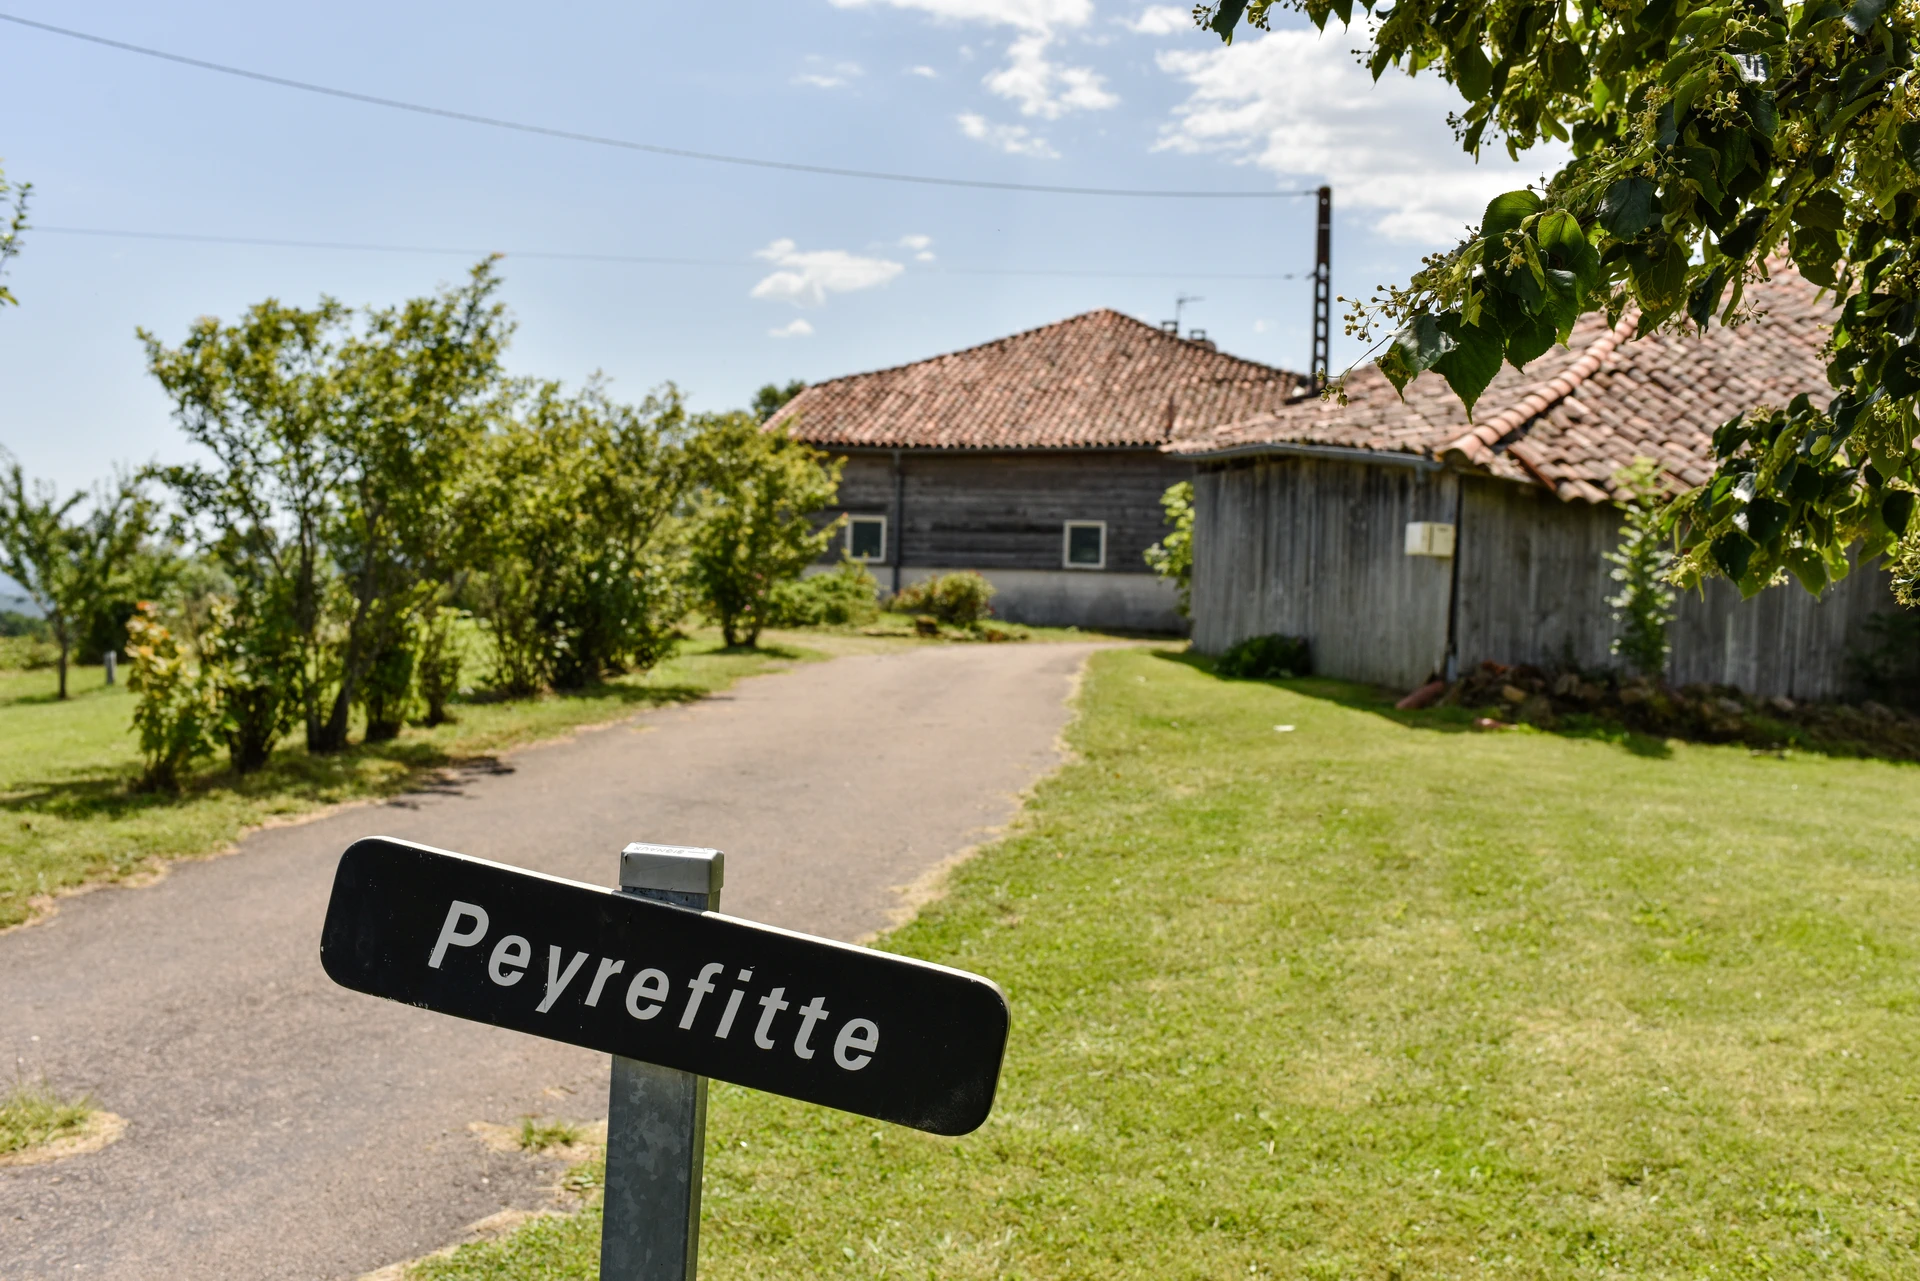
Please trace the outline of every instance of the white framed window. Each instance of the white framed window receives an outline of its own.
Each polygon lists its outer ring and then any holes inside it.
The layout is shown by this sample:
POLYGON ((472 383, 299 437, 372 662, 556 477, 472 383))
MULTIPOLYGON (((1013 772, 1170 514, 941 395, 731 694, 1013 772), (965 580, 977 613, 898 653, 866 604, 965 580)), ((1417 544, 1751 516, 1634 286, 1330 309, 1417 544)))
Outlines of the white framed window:
POLYGON ((847 558, 858 562, 877 563, 886 561, 887 539, 887 519, 883 516, 856 515, 849 518, 845 527, 844 547, 847 558))
POLYGON ((1063 565, 1070 569, 1104 569, 1106 560, 1106 521, 1067 521, 1063 531, 1063 565))

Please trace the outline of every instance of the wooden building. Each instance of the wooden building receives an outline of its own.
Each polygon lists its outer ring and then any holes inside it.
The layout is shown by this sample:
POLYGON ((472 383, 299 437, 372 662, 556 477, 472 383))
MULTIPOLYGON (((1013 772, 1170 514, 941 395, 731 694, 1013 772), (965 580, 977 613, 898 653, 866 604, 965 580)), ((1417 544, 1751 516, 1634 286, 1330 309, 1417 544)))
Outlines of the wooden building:
POLYGON ((1170 585, 1148 571, 1143 552, 1166 533, 1160 498, 1169 485, 1192 476, 1192 463, 1161 448, 1171 440, 1282 407, 1297 396, 1301 380, 1292 373, 1221 353, 1198 333, 1183 338, 1109 310, 1098 310, 949 355, 815 384, 791 401, 769 424, 845 459, 837 513, 848 517, 843 537, 822 565, 847 557, 865 562, 889 591, 942 571, 976 569, 996 584, 995 614, 1018 622, 1160 631, 1184 630, 1170 585))
MULTIPOLYGON (((1248 636, 1277 633, 1308 637, 1323 674, 1406 688, 1482 661, 1606 667, 1616 627, 1605 599, 1616 591, 1603 555, 1619 541, 1620 511, 1611 501, 1615 473, 1638 456, 1654 459, 1674 484, 1692 486, 1710 475, 1713 428, 1756 404, 1783 406, 1797 393, 1828 394, 1821 353, 1828 314, 1812 285, 1778 264, 1773 280, 1747 292, 1759 318, 1698 337, 1659 334, 1636 338, 1632 313, 1614 328, 1595 315, 1523 373, 1505 367, 1480 401, 1473 423, 1441 379, 1427 373, 1408 386, 1404 403, 1374 367, 1351 375, 1344 406, 1315 398, 1177 440, 1168 450, 1197 466, 1193 632, 1196 649, 1215 653, 1248 636)), ((1869 616, 1894 607, 1883 570, 1858 570, 1816 600, 1795 584, 1777 585, 1744 603, 1730 583, 1714 579, 1702 595, 1682 595, 1673 627, 1669 681, 1732 684, 1760 696, 1830 697, 1843 690, 1848 656, 1869 616)))

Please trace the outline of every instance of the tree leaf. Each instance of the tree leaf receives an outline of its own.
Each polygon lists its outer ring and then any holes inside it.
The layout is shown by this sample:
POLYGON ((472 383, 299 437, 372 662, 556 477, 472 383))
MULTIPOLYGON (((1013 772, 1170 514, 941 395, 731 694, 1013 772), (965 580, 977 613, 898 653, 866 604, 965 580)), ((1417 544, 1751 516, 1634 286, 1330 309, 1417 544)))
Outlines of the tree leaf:
POLYGON ((1716 308, 1728 276, 1726 264, 1721 264, 1695 286, 1690 295, 1687 308, 1689 316, 1701 330, 1705 329, 1713 312, 1716 308))
POLYGON ((1744 577, 1748 565, 1757 548, 1745 534, 1736 530, 1722 535, 1711 542, 1710 551, 1716 564, 1728 578, 1737 581, 1744 577))
POLYGON ((1480 230, 1480 236, 1490 242, 1490 248, 1499 249, 1499 239, 1509 232, 1517 230, 1524 219, 1540 210, 1542 203, 1538 196, 1527 189, 1505 193, 1495 197, 1487 207, 1480 230))
POLYGON ((1898 535, 1905 535, 1915 507, 1916 496, 1913 492, 1905 490, 1890 490, 1881 503, 1881 515, 1889 529, 1898 535))
POLYGON ((1756 497, 1734 518, 1736 526, 1745 532, 1755 543, 1763 545, 1769 542, 1782 531, 1790 514, 1790 510, 1786 505, 1775 500, 1763 497, 1756 497))
POLYGON ((1744 259, 1757 247, 1760 236, 1768 221, 1771 210, 1764 207, 1755 207, 1746 212, 1733 227, 1719 239, 1719 252, 1731 259, 1744 259))
POLYGON ((1831 190, 1822 189, 1808 194, 1799 201, 1794 209, 1793 220, 1796 225, 1823 229, 1838 232, 1847 226, 1846 206, 1839 194, 1831 190))
POLYGON ((1405 385, 1422 372, 1430 368, 1457 345, 1455 339, 1441 329, 1433 316, 1423 314, 1417 316, 1397 334, 1388 349, 1376 363, 1398 392, 1403 393, 1405 385))
POLYGON ((1216 11, 1208 26, 1218 34, 1226 44, 1231 44, 1234 30, 1247 7, 1248 0, 1220 0, 1216 11))
POLYGON ((1475 38, 1450 56, 1448 68, 1450 77, 1464 99, 1471 102, 1483 98, 1489 89, 1492 75, 1492 65, 1475 38))
POLYGON ((1911 166, 1920 170, 1920 123, 1910 122, 1899 126, 1896 132, 1897 140, 1900 152, 1911 166))
POLYGON ((1634 239, 1653 224, 1654 185, 1649 179, 1636 176, 1617 180, 1609 186, 1598 207, 1597 216, 1602 225, 1613 238, 1625 241, 1634 239))
MULTIPOLYGON (((1433 364, 1434 371, 1441 374, 1465 406, 1470 420, 1475 403, 1499 371, 1504 357, 1504 336, 1490 324, 1468 325, 1458 316, 1444 316, 1439 321, 1442 330, 1455 340, 1456 346, 1433 364)), ((1483 314, 1483 322, 1491 319, 1483 314)))
POLYGON ((1846 26, 1856 35, 1864 35, 1885 10, 1889 0, 1856 0, 1843 18, 1846 26))
POLYGON ((1817 551, 1802 547, 1788 550, 1783 557, 1784 565, 1808 593, 1817 597, 1828 583, 1827 565, 1817 551))
POLYGON ((1581 229, 1576 219, 1566 212, 1555 210, 1541 218, 1535 230, 1540 247, 1560 265, 1572 272, 1582 299, 1599 280, 1602 268, 1599 257, 1581 229))
POLYGON ((1547 351, 1558 337, 1558 327, 1550 318, 1530 315, 1517 327, 1510 331, 1507 337, 1505 353, 1506 359, 1517 369, 1521 369, 1547 351))

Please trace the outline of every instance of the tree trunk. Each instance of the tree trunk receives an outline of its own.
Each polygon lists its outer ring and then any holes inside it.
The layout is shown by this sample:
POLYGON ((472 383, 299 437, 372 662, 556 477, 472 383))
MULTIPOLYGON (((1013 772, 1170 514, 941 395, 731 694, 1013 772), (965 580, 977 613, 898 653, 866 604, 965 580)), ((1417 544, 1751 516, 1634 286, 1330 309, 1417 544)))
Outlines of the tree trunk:
POLYGON ((348 746, 349 719, 355 682, 349 679, 350 673, 343 673, 342 683, 334 701, 330 714, 317 735, 309 744, 309 750, 316 753, 327 753, 342 750, 348 746))
POLYGON ((58 700, 66 700, 68 696, 68 679, 69 643, 63 629, 59 638, 60 649, 58 663, 58 700))

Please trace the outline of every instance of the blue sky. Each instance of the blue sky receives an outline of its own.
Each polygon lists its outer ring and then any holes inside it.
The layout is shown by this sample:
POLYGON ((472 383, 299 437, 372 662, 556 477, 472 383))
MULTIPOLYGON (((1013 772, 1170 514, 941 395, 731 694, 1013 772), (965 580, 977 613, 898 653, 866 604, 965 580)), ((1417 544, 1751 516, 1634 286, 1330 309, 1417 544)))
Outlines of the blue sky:
MULTIPOLYGON (((387 304, 455 279, 479 251, 505 250, 506 297, 520 324, 509 361, 515 372, 576 382, 600 370, 629 398, 672 379, 702 408, 737 407, 764 381, 824 377, 914 360, 1106 305, 1152 322, 1171 317, 1176 293, 1201 296, 1185 313, 1231 353, 1299 369, 1307 360, 1307 283, 1253 278, 1310 267, 1312 201, 1125 200, 907 186, 721 166, 515 134, 248 82, 0 23, 0 158, 10 179, 34 183, 33 231, 9 278, 22 306, 0 312, 0 443, 63 488, 186 451, 142 362, 137 325, 176 342, 197 315, 232 316, 261 297, 387 304), (72 233, 91 229, 449 249, 448 253, 207 244, 72 233), (526 252, 687 258, 687 265, 555 261, 526 252)), ((1392 74, 1376 88, 1353 63, 1354 36, 1289 27, 1224 48, 1177 7, 1089 0, 793 0, 725 6, 500 4, 268 6, 205 0, 167 5, 3 0, 5 12, 194 57, 360 92, 619 138, 813 164, 1064 185, 1256 190, 1335 186, 1335 292, 1358 294, 1403 276, 1479 213, 1489 195, 1535 179, 1551 159, 1473 164, 1452 146, 1445 86, 1392 74)), ((1358 357, 1336 323, 1335 366, 1358 357)))

